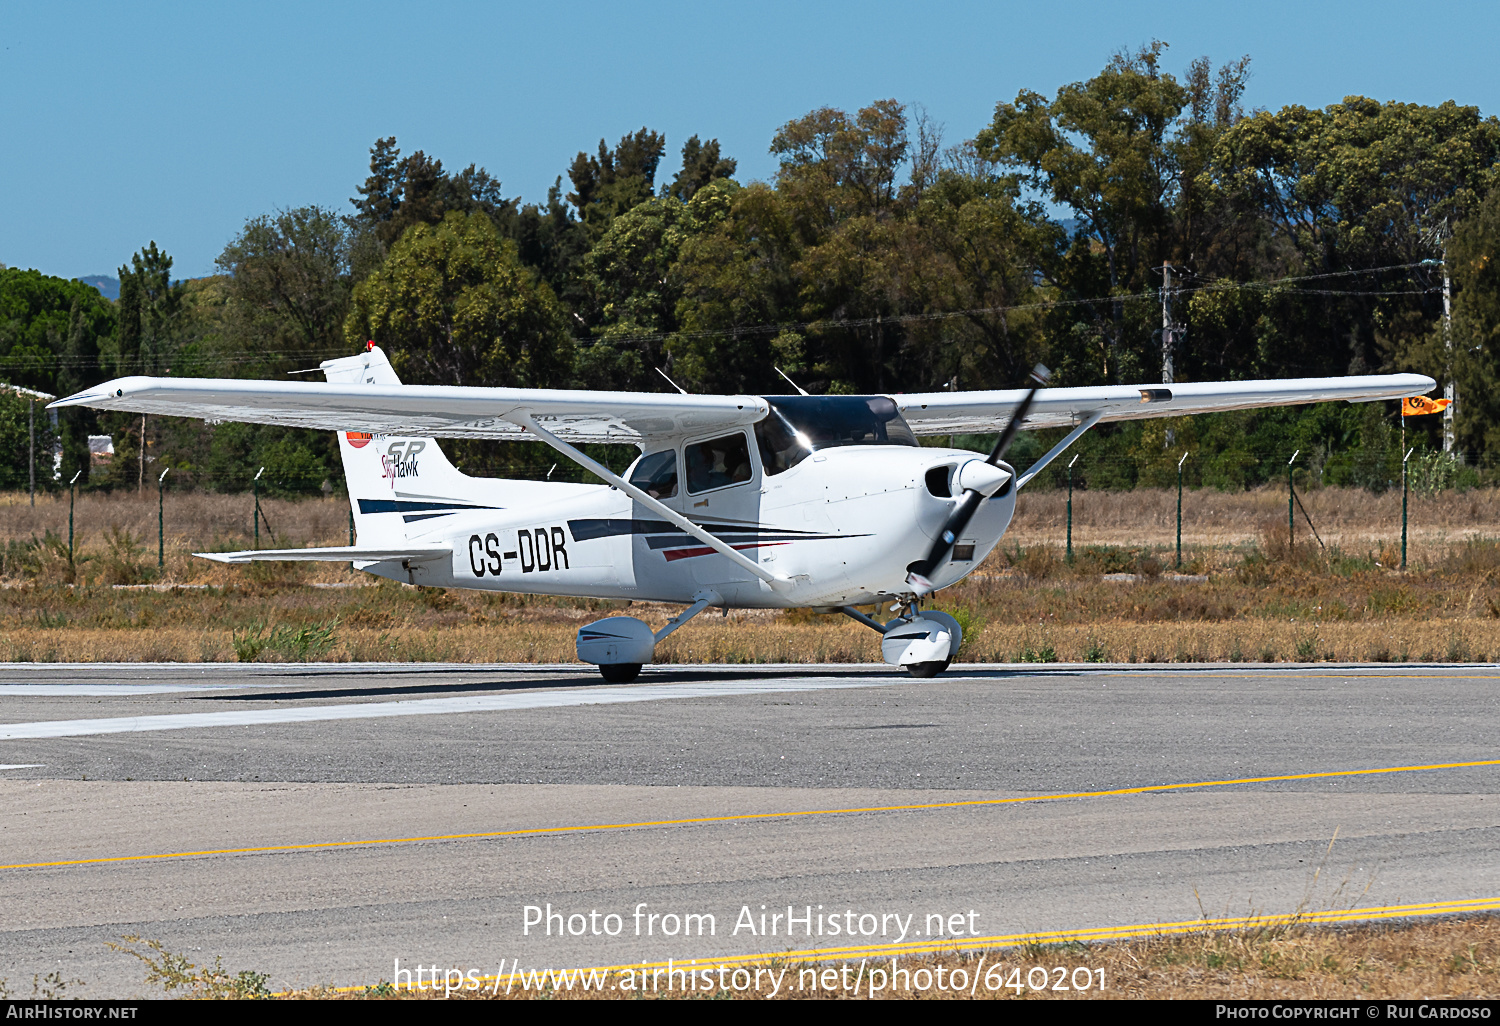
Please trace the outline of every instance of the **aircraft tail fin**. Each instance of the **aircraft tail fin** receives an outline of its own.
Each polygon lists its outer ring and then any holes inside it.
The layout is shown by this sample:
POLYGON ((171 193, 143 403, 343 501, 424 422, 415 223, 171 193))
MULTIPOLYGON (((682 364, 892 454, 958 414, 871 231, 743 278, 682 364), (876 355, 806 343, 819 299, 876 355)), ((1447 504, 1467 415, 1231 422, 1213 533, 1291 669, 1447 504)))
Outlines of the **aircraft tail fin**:
MULTIPOLYGON (((363 432, 338 431, 338 439, 359 546, 401 547, 408 542, 407 525, 474 506, 463 497, 475 494, 475 482, 451 464, 434 438, 373 435, 363 432)), ((364 353, 320 363, 329 383, 362 384, 401 384, 400 380, 383 351, 372 343, 364 353)))

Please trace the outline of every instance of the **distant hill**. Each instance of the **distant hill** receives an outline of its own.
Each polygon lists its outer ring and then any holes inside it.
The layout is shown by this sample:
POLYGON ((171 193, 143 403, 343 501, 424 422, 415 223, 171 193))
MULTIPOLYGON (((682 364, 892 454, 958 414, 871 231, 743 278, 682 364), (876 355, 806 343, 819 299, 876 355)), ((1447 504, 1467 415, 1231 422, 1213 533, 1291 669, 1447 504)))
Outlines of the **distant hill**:
POLYGON ((114 277, 101 275, 79 277, 78 281, 95 287, 103 296, 112 301, 118 300, 120 292, 120 281, 114 277))

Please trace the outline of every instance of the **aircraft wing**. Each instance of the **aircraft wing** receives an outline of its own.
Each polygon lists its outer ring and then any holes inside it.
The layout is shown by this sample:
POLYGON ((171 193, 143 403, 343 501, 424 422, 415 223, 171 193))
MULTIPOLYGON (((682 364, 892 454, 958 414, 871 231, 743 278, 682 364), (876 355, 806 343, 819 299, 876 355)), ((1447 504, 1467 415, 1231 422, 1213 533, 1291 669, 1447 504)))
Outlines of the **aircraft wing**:
MULTIPOLYGON (((1030 429, 1071 426, 1096 412, 1104 422, 1178 416, 1209 412, 1301 404, 1339 400, 1361 402, 1400 398, 1426 393, 1437 385, 1431 377, 1414 374, 1118 386, 1041 388, 1020 427, 1030 429)), ((1026 390, 902 394, 893 396, 907 421, 917 435, 999 432, 1018 406, 1026 390)))
MULTIPOLYGON (((762 397, 389 384, 294 382, 224 379, 128 377, 111 381, 52 403, 52 407, 79 405, 141 413, 391 435, 522 440, 528 437, 518 424, 528 418, 565 440, 576 442, 634 442, 648 437, 737 428, 753 424, 769 411, 762 397)), ((1032 429, 1073 425, 1097 411, 1104 422, 1340 400, 1359 402, 1419 395, 1435 388, 1433 379, 1419 374, 1042 389, 1021 427, 1032 429)), ((1024 390, 900 394, 893 396, 912 429, 920 436, 998 431, 1017 408, 1024 390)))
POLYGON ((768 412, 768 403, 761 397, 421 385, 137 377, 113 380, 55 402, 52 407, 83 405, 108 410, 341 431, 432 437, 524 440, 528 437, 517 423, 529 416, 540 426, 572 442, 633 442, 649 437, 750 426, 768 412))

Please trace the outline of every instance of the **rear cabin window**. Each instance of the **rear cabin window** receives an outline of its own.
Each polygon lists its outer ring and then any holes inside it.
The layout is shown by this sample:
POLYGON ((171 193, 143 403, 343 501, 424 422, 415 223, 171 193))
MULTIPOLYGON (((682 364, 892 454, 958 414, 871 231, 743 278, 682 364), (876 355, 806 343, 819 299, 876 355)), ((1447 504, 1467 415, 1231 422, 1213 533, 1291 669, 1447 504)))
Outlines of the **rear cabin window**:
POLYGON ((684 447, 688 493, 697 493, 747 481, 753 477, 747 436, 742 432, 707 441, 690 444, 684 447))

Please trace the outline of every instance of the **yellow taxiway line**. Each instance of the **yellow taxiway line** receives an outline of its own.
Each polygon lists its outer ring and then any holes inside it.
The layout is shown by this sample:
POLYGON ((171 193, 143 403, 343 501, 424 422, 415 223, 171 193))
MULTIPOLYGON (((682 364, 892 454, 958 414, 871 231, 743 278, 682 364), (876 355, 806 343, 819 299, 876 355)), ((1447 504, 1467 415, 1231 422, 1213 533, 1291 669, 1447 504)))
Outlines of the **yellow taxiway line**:
POLYGON ((567 825, 466 833, 274 845, 61 860, 0 865, 0 871, 153 861, 220 855, 276 853, 446 841, 454 841, 629 830, 641 828, 698 825, 844 815, 987 807, 1060 800, 1098 798, 1256 784, 1500 766, 1500 759, 1491 760, 1315 772, 1297 774, 1161 784, 1104 790, 917 804, 751 813, 618 823, 567 825))
MULTIPOLYGON (((871 960, 963 951, 974 952, 1037 945, 1098 942, 1247 929, 1271 929, 1305 925, 1318 925, 1500 911, 1500 896, 1413 904, 1251 916, 1114 926, 868 945, 804 949, 720 957, 632 963, 557 971, 571 974, 592 973, 604 975, 628 972, 642 973, 660 969, 689 970, 717 967, 729 968, 784 963, 871 960)), ((371 989, 366 985, 329 988, 334 993, 358 993, 371 989)), ((482 984, 495 984, 497 975, 475 977, 482 984)), ((399 985, 401 990, 418 988, 399 985)))
MULTIPOLYGON (((1310 925, 1494 911, 1500 911, 1500 896, 1417 904, 1272 915, 1264 915, 1039 932, 827 948, 813 948, 716 959, 697 959, 698 963, 737 965, 794 960, 802 961, 886 957, 1025 946, 1033 944, 1062 944, 1072 942, 1095 942, 1199 932, 1284 927, 1294 925, 1310 925)), ((595 967, 595 971, 607 972, 667 966, 666 962, 595 967)), ((688 963, 676 958, 671 964, 678 969, 688 963)))

